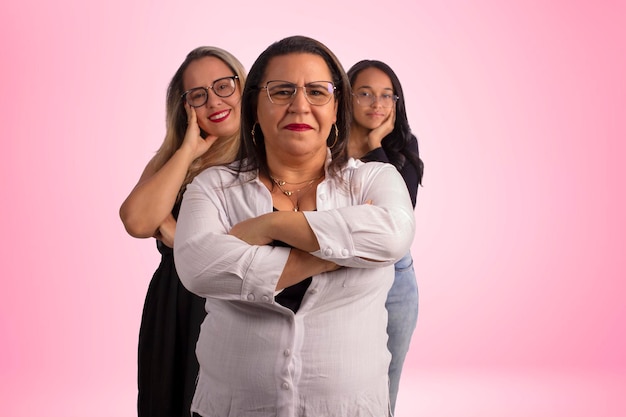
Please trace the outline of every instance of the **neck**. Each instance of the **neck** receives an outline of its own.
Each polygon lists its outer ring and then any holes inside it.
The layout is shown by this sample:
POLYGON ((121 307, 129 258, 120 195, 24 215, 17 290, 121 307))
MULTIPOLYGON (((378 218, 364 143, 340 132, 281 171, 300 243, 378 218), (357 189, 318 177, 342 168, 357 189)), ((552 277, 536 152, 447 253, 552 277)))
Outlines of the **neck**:
POLYGON ((296 184, 308 181, 323 176, 326 157, 324 152, 323 158, 319 156, 280 158, 268 154, 268 167, 270 175, 275 179, 279 179, 288 183, 296 184))
POLYGON ((315 156, 307 158, 295 157, 288 158, 285 160, 268 155, 268 159, 269 179, 262 175, 261 180, 271 192, 274 207, 280 210, 291 210, 295 211, 306 210, 314 210, 316 206, 316 192, 317 184, 324 179, 324 164, 326 159, 315 156))

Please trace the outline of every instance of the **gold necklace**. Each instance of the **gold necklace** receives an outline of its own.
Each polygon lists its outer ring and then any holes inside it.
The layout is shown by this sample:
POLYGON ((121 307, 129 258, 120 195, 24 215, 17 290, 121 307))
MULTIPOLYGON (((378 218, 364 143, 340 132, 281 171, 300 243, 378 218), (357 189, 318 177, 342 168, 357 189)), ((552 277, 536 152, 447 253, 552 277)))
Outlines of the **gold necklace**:
POLYGON ((309 180, 297 183, 289 183, 283 180, 272 177, 274 176, 269 176, 272 180, 278 187, 282 193, 288 197, 291 202, 293 206, 293 211, 299 211, 299 201, 302 195, 304 195, 312 186, 316 181, 323 177, 323 175, 316 178, 309 180), (299 189, 293 190, 286 190, 282 187, 287 184, 291 184, 295 185, 307 183, 306 185, 299 189), (292 199, 292 196, 296 193, 296 198, 295 203, 292 199))

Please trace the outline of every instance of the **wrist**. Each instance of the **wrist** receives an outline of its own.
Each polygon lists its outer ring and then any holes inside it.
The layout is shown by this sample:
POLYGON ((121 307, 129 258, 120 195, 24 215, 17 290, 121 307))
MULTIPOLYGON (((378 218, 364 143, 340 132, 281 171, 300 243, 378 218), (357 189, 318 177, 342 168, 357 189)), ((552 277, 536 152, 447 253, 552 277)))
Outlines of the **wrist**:
POLYGON ((378 148, 382 146, 382 138, 368 136, 368 141, 369 149, 370 151, 378 148))
POLYGON ((326 259, 325 264, 325 272, 331 272, 336 270, 340 268, 341 267, 337 264, 331 261, 327 261, 326 259))
POLYGON ((196 158, 195 154, 192 149, 191 149, 183 144, 180 148, 175 151, 176 156, 177 155, 187 163, 187 165, 190 165, 196 158))

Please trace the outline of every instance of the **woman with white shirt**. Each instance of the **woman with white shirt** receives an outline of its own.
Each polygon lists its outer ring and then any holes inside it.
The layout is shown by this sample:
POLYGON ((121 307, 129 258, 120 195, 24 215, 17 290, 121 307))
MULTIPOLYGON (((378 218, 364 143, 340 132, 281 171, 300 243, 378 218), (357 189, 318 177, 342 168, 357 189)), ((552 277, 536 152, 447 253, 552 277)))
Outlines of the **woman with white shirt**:
POLYGON ((207 298, 206 313, 196 350, 201 369, 191 411, 203 417, 250 416, 260 417, 339 416, 383 417, 389 415, 388 370, 390 355, 387 349, 385 301, 394 276, 394 263, 408 251, 414 235, 414 217, 410 198, 401 176, 391 164, 365 163, 348 158, 346 145, 350 127, 351 107, 350 84, 340 63, 327 46, 307 37, 293 36, 270 45, 253 64, 245 86, 242 101, 242 141, 238 165, 209 168, 194 179, 184 195, 175 236, 175 263, 182 282, 190 291, 207 298))

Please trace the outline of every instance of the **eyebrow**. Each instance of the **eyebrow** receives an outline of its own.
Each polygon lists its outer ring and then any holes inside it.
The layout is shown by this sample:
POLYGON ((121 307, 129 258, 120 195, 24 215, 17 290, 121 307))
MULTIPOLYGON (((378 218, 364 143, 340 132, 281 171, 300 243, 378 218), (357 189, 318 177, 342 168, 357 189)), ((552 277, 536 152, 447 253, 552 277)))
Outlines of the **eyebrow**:
MULTIPOLYGON (((368 85, 358 86, 359 89, 364 88, 373 89, 373 87, 368 85)), ((393 88, 389 87, 386 87, 382 89, 387 90, 393 91, 393 88)))
POLYGON ((188 91, 197 88, 208 88, 208 87, 213 85, 216 81, 227 78, 238 77, 238 78, 240 77, 236 74, 231 74, 233 75, 228 75, 219 77, 215 79, 209 84, 202 85, 195 87, 191 87, 185 90, 186 91, 188 91))

